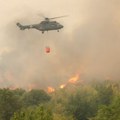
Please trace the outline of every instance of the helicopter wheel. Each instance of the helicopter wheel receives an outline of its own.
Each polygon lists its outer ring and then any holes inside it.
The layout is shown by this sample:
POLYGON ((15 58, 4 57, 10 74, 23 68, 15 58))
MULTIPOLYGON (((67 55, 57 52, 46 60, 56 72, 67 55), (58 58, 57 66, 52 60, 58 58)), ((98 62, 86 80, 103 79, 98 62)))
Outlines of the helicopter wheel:
POLYGON ((42 31, 42 34, 44 34, 44 31, 42 31))
POLYGON ((59 32, 59 30, 56 31, 59 32))

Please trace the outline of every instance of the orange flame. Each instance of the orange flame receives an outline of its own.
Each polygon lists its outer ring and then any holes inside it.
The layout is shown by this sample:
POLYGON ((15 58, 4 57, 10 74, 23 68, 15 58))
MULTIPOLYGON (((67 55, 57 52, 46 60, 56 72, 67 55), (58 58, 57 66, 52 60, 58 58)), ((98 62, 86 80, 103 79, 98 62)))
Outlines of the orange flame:
POLYGON ((10 90, 14 90, 20 88, 16 85, 14 86, 10 86, 9 88, 10 90))
POLYGON ((68 82, 74 84, 78 81, 79 77, 80 77, 79 74, 76 74, 74 77, 70 78, 68 82))
POLYGON ((48 93, 52 93, 56 90, 54 88, 50 87, 48 87, 47 90, 48 93))
POLYGON ((60 88, 63 89, 66 85, 67 84, 64 84, 60 85, 60 88))
POLYGON ((32 91, 31 90, 36 88, 36 85, 31 83, 29 84, 28 85, 28 91, 32 91))
POLYGON ((66 87, 69 83, 72 84, 76 84, 78 81, 80 77, 79 73, 78 75, 77 73, 75 76, 71 78, 64 84, 60 85, 61 90, 62 89, 66 87))

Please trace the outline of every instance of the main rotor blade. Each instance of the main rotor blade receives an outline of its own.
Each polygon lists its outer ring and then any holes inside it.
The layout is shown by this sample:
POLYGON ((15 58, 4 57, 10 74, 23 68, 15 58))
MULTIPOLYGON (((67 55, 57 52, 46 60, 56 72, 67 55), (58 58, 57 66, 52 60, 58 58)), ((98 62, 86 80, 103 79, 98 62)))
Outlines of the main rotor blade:
POLYGON ((50 18, 48 19, 55 19, 65 17, 69 16, 67 15, 63 15, 65 16, 61 16, 50 18))
POLYGON ((41 13, 38 14, 38 15, 43 18, 47 18, 41 13))

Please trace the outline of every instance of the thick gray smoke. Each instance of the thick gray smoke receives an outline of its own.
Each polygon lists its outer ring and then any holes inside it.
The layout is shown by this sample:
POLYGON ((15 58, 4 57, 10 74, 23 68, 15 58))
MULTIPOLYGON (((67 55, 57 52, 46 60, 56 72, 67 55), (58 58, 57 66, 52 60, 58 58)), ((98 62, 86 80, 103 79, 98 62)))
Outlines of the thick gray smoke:
POLYGON ((24 88, 31 88, 29 87, 38 88, 44 88, 48 86, 57 86, 67 81, 71 77, 77 73, 81 73, 81 79, 85 80, 96 79, 96 80, 105 79, 109 78, 115 80, 120 80, 119 70, 120 72, 120 29, 120 17, 119 13, 120 9, 120 4, 119 0, 104 0, 98 1, 90 0, 92 1, 87 0, 83 3, 78 1, 76 6, 74 5, 71 10, 78 6, 76 15, 74 16, 74 12, 70 14, 70 15, 75 17, 70 17, 66 19, 57 20, 65 25, 64 29, 59 32, 54 31, 43 34, 39 31, 35 30, 30 30, 20 31, 15 24, 16 24, 17 20, 23 24, 36 23, 40 20, 39 17, 31 17, 36 10, 31 8, 26 8, 27 12, 20 14, 15 14, 13 18, 8 16, 9 22, 6 22, 6 25, 2 26, 3 29, 0 29, 2 31, 1 35, 0 56, 0 87, 10 87, 14 86, 24 88), (51 51, 49 54, 45 53, 45 47, 50 45, 51 51), (73 22, 77 19, 76 26, 73 22), (81 8, 82 4, 85 7, 81 8), (67 30, 69 31, 69 27, 71 31, 67 32, 67 30), (81 14, 79 17, 79 13, 81 14), (81 23, 81 19, 83 20, 81 23))

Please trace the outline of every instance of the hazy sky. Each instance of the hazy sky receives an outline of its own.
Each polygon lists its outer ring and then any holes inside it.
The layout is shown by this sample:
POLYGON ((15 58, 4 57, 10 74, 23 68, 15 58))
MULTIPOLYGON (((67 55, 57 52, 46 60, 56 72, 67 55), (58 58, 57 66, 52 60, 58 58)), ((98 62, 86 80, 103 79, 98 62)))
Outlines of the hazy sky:
POLYGON ((120 80, 120 13, 119 15, 120 8, 120 0, 50 0, 10 0, 0 0, 0 39, 0 87, 11 87, 13 86, 25 88, 32 86, 38 88, 43 88, 49 86, 57 86, 63 83, 73 76, 77 73, 81 73, 81 79, 87 80, 94 79, 103 79, 110 78, 116 80, 120 80), (56 20, 65 26, 59 33, 56 31, 51 31, 42 35, 40 31, 34 30, 29 30, 21 31, 16 27, 16 22, 20 22, 22 24, 26 24, 39 23, 43 19, 39 14, 49 17, 54 17, 64 15, 69 15, 67 17, 56 20), (51 50, 51 54, 46 54, 44 50, 46 46, 50 46, 51 50))

